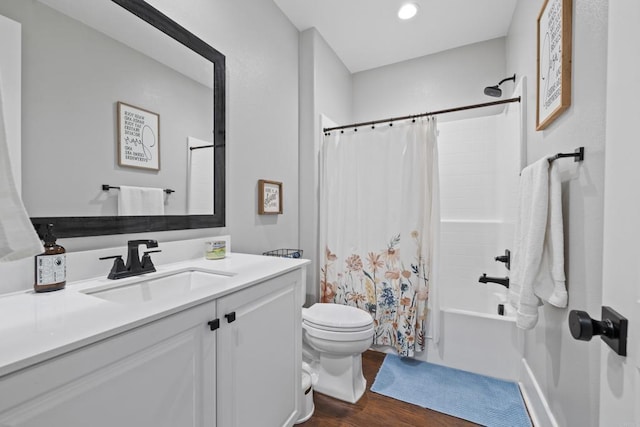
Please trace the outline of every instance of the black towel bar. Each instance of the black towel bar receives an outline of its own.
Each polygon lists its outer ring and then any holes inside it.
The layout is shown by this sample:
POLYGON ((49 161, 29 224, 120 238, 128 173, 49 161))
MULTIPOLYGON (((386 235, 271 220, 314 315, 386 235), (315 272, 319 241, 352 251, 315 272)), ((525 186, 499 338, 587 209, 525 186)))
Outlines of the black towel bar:
POLYGON ((202 149, 207 148, 212 148, 216 146, 212 144, 210 145, 195 146, 189 147, 189 150, 193 151, 194 150, 202 149))
MULTIPOLYGON (((119 191, 120 187, 118 186, 111 186, 107 184, 103 184, 102 186, 102 190, 104 191, 108 191, 111 189, 118 189, 119 191)), ((170 194, 175 192, 175 190, 169 189, 165 189, 163 190, 166 194, 170 194)))
POLYGON ((560 158, 570 157, 574 157, 574 162, 579 162, 584 160, 584 147, 580 147, 576 149, 574 153, 559 153, 549 158, 548 157, 548 162, 551 163, 556 160, 560 158))

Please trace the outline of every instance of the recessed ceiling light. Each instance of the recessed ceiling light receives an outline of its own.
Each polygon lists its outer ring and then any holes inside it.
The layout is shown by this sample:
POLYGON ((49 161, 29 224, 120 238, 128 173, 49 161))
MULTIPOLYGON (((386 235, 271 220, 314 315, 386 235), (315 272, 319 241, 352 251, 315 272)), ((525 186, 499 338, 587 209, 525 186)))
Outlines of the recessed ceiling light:
POLYGON ((398 17, 403 20, 407 20, 412 18, 417 14, 418 8, 417 4, 413 3, 406 3, 402 5, 398 11, 398 17))

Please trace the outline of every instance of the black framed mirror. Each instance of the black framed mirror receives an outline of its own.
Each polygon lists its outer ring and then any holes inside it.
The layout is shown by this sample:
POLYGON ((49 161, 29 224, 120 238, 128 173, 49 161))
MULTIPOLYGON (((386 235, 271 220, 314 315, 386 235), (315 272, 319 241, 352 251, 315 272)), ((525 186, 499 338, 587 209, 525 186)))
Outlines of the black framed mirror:
MULTIPOLYGON (((146 216, 117 216, 113 215, 99 216, 36 216, 31 218, 33 224, 38 229, 44 224, 54 224, 55 234, 59 237, 76 237, 145 232, 220 227, 225 226, 225 56, 161 12, 142 0, 104 0, 113 2, 213 64, 213 143, 209 150, 213 150, 213 214, 186 214, 146 216)), ((77 180, 82 180, 84 176, 77 176, 77 180)), ((66 183, 60 183, 61 188, 66 183)), ((169 144, 164 140, 163 144, 169 144)))

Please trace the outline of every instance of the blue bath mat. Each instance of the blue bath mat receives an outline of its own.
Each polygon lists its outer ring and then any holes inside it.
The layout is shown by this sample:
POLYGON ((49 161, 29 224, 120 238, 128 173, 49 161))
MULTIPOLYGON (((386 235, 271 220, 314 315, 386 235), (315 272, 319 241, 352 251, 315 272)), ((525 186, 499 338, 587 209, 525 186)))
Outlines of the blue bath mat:
POLYGON ((531 427, 531 423, 517 384, 460 370, 388 354, 385 359, 370 390, 383 395, 460 418, 489 427, 531 427))

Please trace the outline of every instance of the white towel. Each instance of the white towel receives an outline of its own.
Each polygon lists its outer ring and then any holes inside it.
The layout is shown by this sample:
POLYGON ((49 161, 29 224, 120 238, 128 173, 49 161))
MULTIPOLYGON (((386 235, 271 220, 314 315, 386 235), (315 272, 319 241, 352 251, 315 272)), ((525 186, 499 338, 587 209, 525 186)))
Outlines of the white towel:
POLYGON ((561 186, 559 174, 555 165, 550 166, 547 159, 543 158, 523 170, 520 178, 519 197, 519 209, 516 225, 509 294, 509 302, 517 309, 516 320, 517 326, 524 329, 531 329, 536 325, 538 318, 538 306, 542 304, 541 299, 559 307, 567 307, 567 293, 565 287, 563 233, 561 198, 561 186))
POLYGON ((538 274, 534 283, 534 293, 544 301, 561 308, 567 307, 568 301, 568 295, 565 284, 564 259, 564 239, 562 205, 561 182, 560 175, 556 163, 552 163, 549 168, 549 200, 547 226, 542 259, 538 274))
POLYGON ((118 215, 123 216, 141 216, 164 215, 164 190, 160 188, 152 188, 125 186, 120 186, 118 201, 118 215))
POLYGON ((2 82, 0 78, 0 262, 11 261, 36 255, 43 252, 42 244, 29 218, 15 184, 9 154, 7 136, 4 119, 2 92, 2 82))
MULTIPOLYGON (((197 214, 202 215, 212 215, 214 212, 214 148, 210 147, 193 150, 189 150, 188 179, 187 190, 187 213, 191 215, 197 214)), ((188 136, 188 147, 205 146, 213 145, 212 143, 188 136)))

